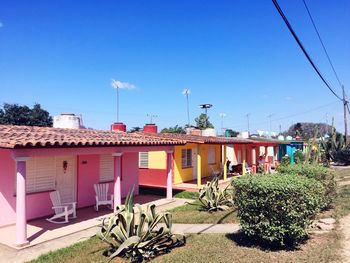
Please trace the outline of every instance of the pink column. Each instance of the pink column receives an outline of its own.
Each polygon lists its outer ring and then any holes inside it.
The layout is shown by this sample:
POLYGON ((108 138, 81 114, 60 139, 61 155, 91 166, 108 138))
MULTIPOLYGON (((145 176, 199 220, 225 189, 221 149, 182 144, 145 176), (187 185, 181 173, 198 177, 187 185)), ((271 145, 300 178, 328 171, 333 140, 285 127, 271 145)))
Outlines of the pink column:
POLYGON ((114 211, 116 211, 116 206, 121 204, 121 183, 122 163, 122 157, 123 153, 121 152, 117 152, 119 153, 114 153, 113 155, 115 158, 115 172, 114 191, 114 211))
POLYGON ((27 230, 26 207, 26 161, 30 158, 26 157, 17 157, 15 159, 17 163, 16 186, 16 246, 24 246, 29 244, 29 241, 27 239, 27 230))
POLYGON ((251 155, 252 161, 252 174, 256 174, 257 170, 256 159, 256 148, 254 147, 252 147, 252 157, 251 155))
POLYGON ((173 195, 172 192, 172 187, 173 169, 173 151, 167 151, 167 181, 166 198, 169 200, 171 200, 173 195))

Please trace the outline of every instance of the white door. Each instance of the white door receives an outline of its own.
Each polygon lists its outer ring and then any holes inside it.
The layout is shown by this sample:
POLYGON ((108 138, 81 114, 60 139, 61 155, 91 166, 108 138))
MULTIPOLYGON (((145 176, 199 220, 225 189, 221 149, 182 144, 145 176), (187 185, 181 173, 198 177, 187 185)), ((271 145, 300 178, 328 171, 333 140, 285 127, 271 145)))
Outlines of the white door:
POLYGON ((192 148, 192 177, 193 179, 197 179, 197 152, 198 154, 197 148, 192 148))
POLYGON ((61 156, 56 158, 56 188, 60 193, 61 198, 61 202, 65 203, 68 202, 76 202, 76 156, 61 156))

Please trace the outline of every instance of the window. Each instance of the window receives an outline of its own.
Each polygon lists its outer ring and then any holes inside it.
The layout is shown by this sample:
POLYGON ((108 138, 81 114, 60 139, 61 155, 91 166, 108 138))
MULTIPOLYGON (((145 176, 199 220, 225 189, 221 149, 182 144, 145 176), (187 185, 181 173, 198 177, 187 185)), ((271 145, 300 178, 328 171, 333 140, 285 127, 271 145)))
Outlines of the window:
POLYGON ((109 182, 114 180, 114 157, 110 154, 103 154, 105 155, 100 155, 100 166, 99 170, 100 176, 100 182, 109 182))
POLYGON ((192 149, 182 149, 181 156, 182 164, 182 168, 188 168, 192 167, 192 149))
POLYGON ((149 153, 147 152, 139 152, 139 168, 143 168, 148 169, 149 157, 149 153))
POLYGON ((26 163, 26 193, 33 193, 54 190, 55 188, 56 165, 55 157, 36 157, 29 159, 26 163))
POLYGON ((216 162, 216 155, 215 148, 209 148, 208 151, 208 164, 215 164, 216 162))

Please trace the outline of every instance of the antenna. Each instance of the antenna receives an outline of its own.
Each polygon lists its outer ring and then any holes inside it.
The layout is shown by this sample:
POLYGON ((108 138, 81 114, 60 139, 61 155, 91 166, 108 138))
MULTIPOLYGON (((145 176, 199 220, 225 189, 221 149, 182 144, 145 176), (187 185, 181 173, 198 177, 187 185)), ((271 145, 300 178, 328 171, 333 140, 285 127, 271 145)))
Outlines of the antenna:
POLYGON ((153 122, 154 118, 157 118, 158 116, 159 115, 147 114, 147 117, 151 118, 150 119, 149 125, 150 124, 155 124, 153 122))

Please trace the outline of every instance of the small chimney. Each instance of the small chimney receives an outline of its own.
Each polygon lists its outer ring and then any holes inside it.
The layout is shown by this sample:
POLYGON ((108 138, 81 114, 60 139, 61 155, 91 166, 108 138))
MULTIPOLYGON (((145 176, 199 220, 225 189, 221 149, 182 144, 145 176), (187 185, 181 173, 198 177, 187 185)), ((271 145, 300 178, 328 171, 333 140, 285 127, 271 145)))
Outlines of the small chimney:
POLYGON ((157 126, 154 124, 145 124, 144 128, 143 129, 144 132, 147 133, 157 133, 157 126))
POLYGON ((111 126, 111 131, 115 131, 126 132, 126 125, 124 123, 120 122, 116 122, 117 123, 113 123, 111 126))

